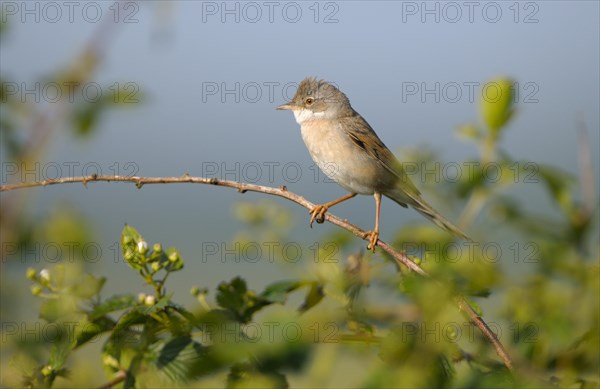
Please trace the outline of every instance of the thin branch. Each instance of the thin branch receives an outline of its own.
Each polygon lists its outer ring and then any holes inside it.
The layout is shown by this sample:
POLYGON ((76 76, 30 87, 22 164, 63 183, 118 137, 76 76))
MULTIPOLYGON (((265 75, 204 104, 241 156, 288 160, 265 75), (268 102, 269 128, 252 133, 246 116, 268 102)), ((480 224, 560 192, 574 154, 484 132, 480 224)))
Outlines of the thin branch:
POLYGON ((110 381, 98 387, 98 389, 109 389, 122 382, 127 378, 127 371, 123 370, 119 370, 115 375, 115 377, 110 381))
POLYGON ((513 369, 512 361, 509 355, 495 333, 491 330, 485 321, 475 312, 471 306, 463 297, 459 297, 458 304, 459 309, 467 315, 472 323, 475 325, 490 342, 493 346, 497 354, 503 361, 505 365, 509 370, 513 369))
MULTIPOLYGON (((233 188, 242 193, 249 192, 258 192, 285 198, 294 202, 308 209, 312 209, 315 205, 301 196, 288 191, 285 186, 278 188, 263 186, 213 178, 197 177, 186 175, 179 177, 148 177, 126 176, 106 176, 93 175, 89 176, 67 177, 56 179, 51 179, 35 182, 27 183, 11 184, 0 186, 0 192, 10 191, 20 189, 69 183, 82 183, 86 188, 88 183, 104 181, 109 182, 113 181, 122 182, 132 182, 139 188, 145 185, 155 184, 184 183, 206 184, 233 188)), ((427 276, 427 273, 405 255, 396 251, 390 246, 380 240, 378 244, 381 248, 392 256, 396 262, 403 264, 420 275, 427 276)), ((344 220, 327 212, 324 217, 329 222, 347 230, 356 236, 364 240, 368 239, 367 232, 344 220)))
MULTIPOLYGON (((96 175, 60 178, 28 183, 12 184, 0 186, 0 192, 4 192, 27 188, 70 183, 81 183, 87 188, 88 183, 101 181, 132 182, 139 188, 145 185, 154 184, 189 183, 212 185, 234 188, 240 193, 251 192, 263 193, 287 199, 311 210, 315 205, 303 197, 288 191, 285 186, 278 188, 218 179, 201 177, 193 177, 186 174, 180 177, 148 177, 126 176, 102 176, 96 175)), ((467 315, 472 323, 477 327, 493 346, 496 352, 508 369, 512 370, 512 360, 497 337, 485 322, 471 307, 463 297, 458 298, 458 308, 467 315)), ((414 272, 424 277, 429 277, 429 274, 407 256, 381 240, 378 240, 376 244, 393 258, 397 267, 404 265, 414 272)), ((324 219, 350 232, 354 235, 364 240, 368 240, 368 233, 347 221, 327 212, 324 219)))

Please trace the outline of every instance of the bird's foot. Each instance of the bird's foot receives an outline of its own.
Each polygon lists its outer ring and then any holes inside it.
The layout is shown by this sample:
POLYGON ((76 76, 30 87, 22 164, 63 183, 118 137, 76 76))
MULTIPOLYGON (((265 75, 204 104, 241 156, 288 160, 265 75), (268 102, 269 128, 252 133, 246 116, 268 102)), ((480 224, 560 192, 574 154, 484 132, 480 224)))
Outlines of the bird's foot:
POLYGON ((312 225, 314 221, 315 221, 320 224, 324 222, 325 213, 327 212, 328 208, 327 206, 323 205, 317 205, 311 210, 310 211, 311 217, 310 222, 310 226, 312 229, 312 225))
POLYGON ((378 240, 378 235, 379 235, 378 231, 369 231, 371 232, 367 232, 364 237, 366 238, 369 237, 369 243, 367 247, 367 250, 371 250, 374 254, 375 250, 375 247, 378 240))

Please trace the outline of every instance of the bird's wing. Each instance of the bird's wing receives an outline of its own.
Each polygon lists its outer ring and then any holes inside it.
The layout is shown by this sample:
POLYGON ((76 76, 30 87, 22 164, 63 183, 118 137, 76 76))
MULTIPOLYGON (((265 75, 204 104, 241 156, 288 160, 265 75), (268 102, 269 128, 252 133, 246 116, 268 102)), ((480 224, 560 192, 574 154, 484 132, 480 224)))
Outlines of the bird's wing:
POLYGON ((412 197, 419 197, 420 192, 410 179, 401 164, 393 154, 383 143, 368 123, 355 111, 353 116, 342 119, 342 127, 354 144, 380 163, 386 169, 398 177, 399 181, 403 184, 403 189, 412 197))

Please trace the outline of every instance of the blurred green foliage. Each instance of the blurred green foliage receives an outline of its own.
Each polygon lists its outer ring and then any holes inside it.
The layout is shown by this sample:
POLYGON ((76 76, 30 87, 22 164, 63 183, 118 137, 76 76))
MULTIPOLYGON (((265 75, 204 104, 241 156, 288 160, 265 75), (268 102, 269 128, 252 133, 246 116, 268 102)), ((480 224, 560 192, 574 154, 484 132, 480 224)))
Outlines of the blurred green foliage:
MULTIPOLYGON (((117 81, 106 85, 100 85, 92 79, 102 60, 101 40, 90 39, 75 58, 54 74, 50 74, 27 82, 13 80, 8 72, 3 71, 0 77, 0 131, 2 162, 19 167, 23 170, 31 169, 42 160, 59 131, 68 131, 74 136, 84 140, 90 138, 98 128, 103 116, 112 109, 123 107, 133 107, 144 98, 137 84, 131 82, 121 83, 117 81), (33 97, 27 98, 20 92, 27 87, 33 91, 33 97), (47 88, 51 92, 41 93, 47 88)), ((49 231, 42 228, 46 225, 63 225, 82 234, 89 234, 90 224, 80 212, 70 212, 71 204, 59 204, 63 211, 33 217, 26 211, 30 201, 27 192, 18 195, 7 194, 1 198, 2 211, 0 215, 0 241, 2 247, 16 245, 22 253, 34 249, 39 237, 49 231)), ((3 167, 3 185, 24 179, 18 174, 6 174, 3 167)), ((0 40, 10 33, 10 25, 4 21, 0 25, 0 40)), ((2 262, 6 261, 6 250, 2 250, 2 262)), ((73 240, 74 244, 87 241, 73 240)), ((59 227, 56 234, 61 235, 59 227)))
MULTIPOLYGON (((39 317, 44 335, 22 338, 14 328, 3 325, 3 346, 12 350, 11 373, 3 386, 52 387, 91 385, 90 378, 70 369, 82 348, 102 344, 96 363, 103 366, 109 386, 136 387, 179 386, 188 387, 213 386, 216 381, 230 388, 306 386, 403 387, 596 387, 600 384, 599 283, 597 205, 577 202, 577 179, 556 167, 515 160, 502 146, 502 138, 515 115, 511 79, 492 79, 480 105, 481 121, 460 126, 457 134, 474 145, 479 155, 457 164, 466 169, 459 180, 443 180, 446 166, 431 149, 404 153, 411 174, 419 174, 429 197, 451 209, 463 209, 458 223, 478 240, 471 243, 458 241, 425 220, 397 231, 392 245, 404 251, 433 276, 427 280, 401 267, 396 273, 386 254, 363 252, 362 243, 341 230, 324 235, 320 244, 302 248, 305 256, 293 267, 276 251, 275 263, 297 274, 287 280, 279 280, 256 292, 241 275, 218 285, 211 303, 208 289, 189 285, 198 305, 185 307, 166 291, 170 274, 183 270, 185 263, 178 250, 148 243, 134 227, 124 226, 120 241, 124 259, 152 293, 132 290, 125 294, 105 296, 105 278, 90 274, 81 261, 59 262, 51 268, 26 270, 33 294, 42 300, 39 317), (489 315, 480 306, 488 296, 496 299, 498 321, 489 323, 513 358, 515 369, 508 372, 489 343, 457 308, 456 296, 465 296, 472 307, 487 320, 489 315), (531 213, 529 203, 510 196, 508 189, 525 183, 538 185, 556 206, 557 217, 531 213), (525 274, 510 274, 500 265, 504 260, 530 264, 525 274), (349 370, 338 365, 349 355, 361 362, 349 370), (505 248, 500 256, 496 256, 498 246, 505 248), (508 249, 500 244, 513 241, 508 249)), ((39 241, 87 242, 92 233, 84 217, 65 203, 46 214, 29 220, 19 211, 27 203, 10 198, 12 208, 2 207, 2 239, 27 248, 39 241)), ((291 216, 284 206, 261 201, 235 204, 234 212, 245 229, 233 238, 234 243, 288 242, 291 216)), ((48 138, 33 146, 21 130, 32 117, 43 118, 35 106, 27 106, 5 94, 8 80, 2 80, 2 146, 13 161, 37 161, 48 138)), ((124 87, 95 105, 81 101, 65 114, 74 135, 91 135, 106 109, 123 104, 131 90, 124 87)), ((100 58, 88 47, 71 67, 52 79, 82 83, 90 77, 100 58)), ((51 133, 55 127, 41 128, 51 133)))

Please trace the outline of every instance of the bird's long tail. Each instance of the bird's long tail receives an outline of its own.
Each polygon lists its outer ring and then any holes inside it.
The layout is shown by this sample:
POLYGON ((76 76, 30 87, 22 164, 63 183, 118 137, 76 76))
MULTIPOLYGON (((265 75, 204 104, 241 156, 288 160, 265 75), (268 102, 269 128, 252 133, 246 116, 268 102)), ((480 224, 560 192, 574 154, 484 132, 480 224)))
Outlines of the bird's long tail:
POLYGON ((458 227, 449 221, 432 207, 418 195, 408 195, 405 193, 391 193, 392 196, 387 196, 406 208, 406 203, 424 216, 440 227, 466 240, 472 241, 472 239, 458 227))

